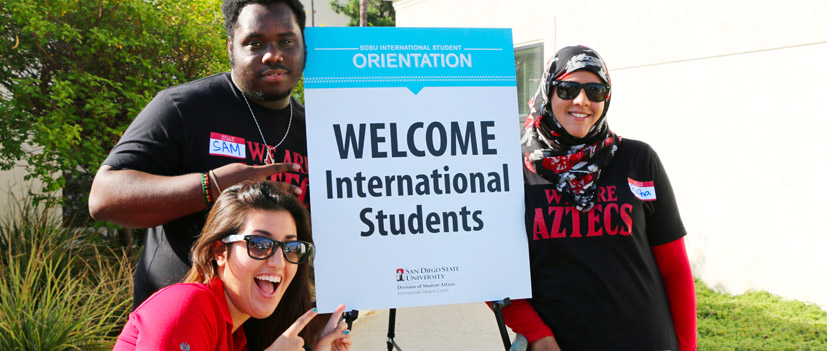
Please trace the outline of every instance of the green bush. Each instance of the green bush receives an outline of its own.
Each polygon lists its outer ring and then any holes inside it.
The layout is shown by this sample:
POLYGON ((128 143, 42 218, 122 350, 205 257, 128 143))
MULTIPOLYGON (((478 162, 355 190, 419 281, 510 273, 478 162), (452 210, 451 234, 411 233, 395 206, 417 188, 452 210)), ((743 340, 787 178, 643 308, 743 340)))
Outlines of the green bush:
POLYGON ((129 124, 159 90, 228 69, 226 40, 219 0, 2 0, 0 4, 0 139, 0 171, 23 165, 27 171, 26 180, 36 179, 44 184, 43 192, 35 194, 51 201, 66 201, 71 213, 85 210, 88 185, 99 166, 129 124), (61 197, 59 191, 67 187, 67 181, 80 182, 85 188, 72 189, 75 193, 61 197))
POLYGON ((827 350, 827 313, 816 305, 792 300, 785 300, 778 296, 761 291, 746 293, 742 295, 733 295, 715 292, 700 281, 696 280, 699 350, 815 350, 827 350))
POLYGON ((126 252, 109 249, 109 241, 92 231, 72 230, 62 227, 60 218, 51 217, 44 211, 39 211, 28 202, 19 207, 19 212, 0 224, 0 350, 111 350, 115 339, 122 328, 131 305, 130 279, 133 265, 126 252))

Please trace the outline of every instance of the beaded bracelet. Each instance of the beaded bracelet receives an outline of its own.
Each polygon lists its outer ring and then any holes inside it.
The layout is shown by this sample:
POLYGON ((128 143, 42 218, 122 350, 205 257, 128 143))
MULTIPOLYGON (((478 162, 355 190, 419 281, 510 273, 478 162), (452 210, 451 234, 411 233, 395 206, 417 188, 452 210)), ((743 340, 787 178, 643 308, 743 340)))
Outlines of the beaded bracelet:
POLYGON ((212 204, 213 200, 211 194, 208 173, 203 173, 202 176, 202 190, 205 196, 205 198, 207 205, 208 205, 212 204))

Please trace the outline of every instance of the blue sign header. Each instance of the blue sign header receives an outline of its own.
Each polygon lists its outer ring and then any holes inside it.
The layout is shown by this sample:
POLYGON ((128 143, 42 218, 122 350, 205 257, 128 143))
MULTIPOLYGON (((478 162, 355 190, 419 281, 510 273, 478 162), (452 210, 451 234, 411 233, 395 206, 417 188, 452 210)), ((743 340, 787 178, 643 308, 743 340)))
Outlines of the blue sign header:
POLYGON ((424 87, 465 86, 516 86, 514 55, 511 29, 449 28, 345 27, 313 27, 305 29, 308 61, 304 73, 304 88, 347 88, 406 87, 416 94, 424 87))

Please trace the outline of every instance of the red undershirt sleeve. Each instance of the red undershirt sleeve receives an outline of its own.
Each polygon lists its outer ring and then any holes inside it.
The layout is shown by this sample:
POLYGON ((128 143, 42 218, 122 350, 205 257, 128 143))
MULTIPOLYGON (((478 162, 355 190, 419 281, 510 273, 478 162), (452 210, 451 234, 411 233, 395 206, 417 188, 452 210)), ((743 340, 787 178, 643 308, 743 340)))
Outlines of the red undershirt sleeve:
POLYGON ((524 335, 529 343, 533 342, 544 337, 553 336, 551 329, 543 322, 539 315, 530 303, 524 299, 512 300, 510 305, 506 306, 501 310, 505 324, 515 333, 524 335))
POLYGON ((680 351, 697 351, 697 320, 695 286, 683 238, 665 244, 656 246, 652 248, 653 253, 663 279, 672 318, 678 339, 680 351))

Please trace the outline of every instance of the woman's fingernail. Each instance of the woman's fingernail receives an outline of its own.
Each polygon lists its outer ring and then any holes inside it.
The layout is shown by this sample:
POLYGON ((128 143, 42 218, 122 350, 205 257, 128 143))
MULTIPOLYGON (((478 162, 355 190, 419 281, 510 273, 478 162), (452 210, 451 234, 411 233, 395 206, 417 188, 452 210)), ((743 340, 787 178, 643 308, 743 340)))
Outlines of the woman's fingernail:
POLYGON ((318 312, 318 310, 319 309, 315 308, 314 307, 313 312, 318 312))
POLYGON ((349 330, 345 330, 344 333, 344 335, 349 335, 350 331, 349 330))

